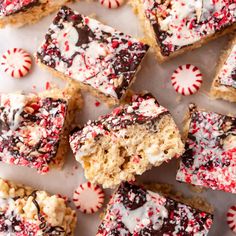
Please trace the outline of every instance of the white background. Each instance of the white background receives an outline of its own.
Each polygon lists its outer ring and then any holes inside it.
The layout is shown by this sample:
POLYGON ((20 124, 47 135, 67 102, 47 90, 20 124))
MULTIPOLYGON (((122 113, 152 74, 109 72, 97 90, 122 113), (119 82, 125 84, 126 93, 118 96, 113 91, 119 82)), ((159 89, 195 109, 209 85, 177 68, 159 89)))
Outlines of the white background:
MULTIPOLYGON (((215 72, 215 68, 221 52, 227 41, 227 37, 225 37, 208 44, 200 49, 188 53, 162 65, 158 64, 152 52, 149 52, 137 77, 137 79, 132 88, 137 91, 143 90, 147 90, 151 92, 158 98, 159 102, 170 110, 179 126, 182 130, 182 123, 183 115, 187 110, 187 103, 194 102, 200 106, 218 112, 235 114, 236 105, 227 102, 211 100, 208 96, 208 92, 215 72), (200 68, 204 76, 204 82, 200 91, 195 95, 188 97, 183 97, 177 94, 172 87, 170 82, 170 78, 173 71, 178 65, 188 63, 194 64, 200 68)), ((42 176, 38 175, 35 171, 27 168, 11 166, 1 163, 0 166, 0 177, 5 178, 33 186, 40 189, 44 189, 52 193, 60 193, 72 198, 73 190, 81 183, 85 181, 82 168, 74 160, 73 155, 68 155, 63 171, 53 171, 46 175, 42 176)), ((115 10, 109 10, 103 7, 98 3, 89 3, 81 2, 76 4, 70 4, 81 13, 88 15, 95 13, 97 18, 106 23, 118 29, 135 37, 142 38, 142 31, 139 22, 129 6, 125 6, 115 10)), ((39 46, 50 23, 52 22, 53 15, 45 18, 37 24, 18 29, 8 28, 0 31, 0 54, 12 47, 21 47, 33 54, 39 46)), ((0 70, 0 92, 12 92, 21 90, 28 91, 33 91, 33 86, 36 85, 37 90, 42 90, 45 86, 46 80, 53 83, 63 85, 61 81, 52 77, 49 73, 43 71, 34 64, 30 75, 20 80, 10 78, 0 70)), ((215 206, 215 215, 214 224, 210 232, 209 236, 232 236, 233 234, 229 229, 226 222, 226 211, 232 204, 236 204, 236 199, 235 195, 218 191, 207 190, 200 195, 205 198, 215 206)), ((171 162, 160 167, 154 168, 143 175, 139 180, 153 182, 165 182, 173 184, 187 195, 193 194, 185 184, 177 183, 175 179, 177 167, 177 160, 172 160, 171 162)), ((91 215, 85 215, 78 212, 78 224, 76 234, 78 236, 91 236, 95 235, 99 221, 99 214, 91 215)), ((99 114, 104 114, 108 111, 107 107, 102 105, 98 107, 95 106, 96 99, 88 95, 85 95, 85 105, 83 111, 78 114, 78 122, 83 123, 90 119, 95 119, 99 114)))

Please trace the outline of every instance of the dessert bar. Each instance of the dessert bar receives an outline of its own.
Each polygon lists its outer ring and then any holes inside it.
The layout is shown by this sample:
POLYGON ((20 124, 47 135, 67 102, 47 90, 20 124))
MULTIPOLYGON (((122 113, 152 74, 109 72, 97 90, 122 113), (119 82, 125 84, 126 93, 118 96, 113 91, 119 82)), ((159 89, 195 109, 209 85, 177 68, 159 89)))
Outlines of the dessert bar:
POLYGON ((125 180, 134 180, 135 175, 140 175, 153 166, 159 166, 164 162, 183 154, 184 150, 184 146, 181 140, 179 131, 172 117, 167 109, 159 105, 156 99, 151 94, 145 94, 141 95, 133 95, 129 104, 123 105, 114 109, 111 113, 101 117, 94 121, 90 121, 82 127, 75 128, 70 137, 70 144, 76 158, 82 165, 84 169, 86 178, 93 183, 102 184, 104 188, 113 187, 125 180))
POLYGON ((186 151, 183 155, 177 175, 177 180, 199 186, 226 191, 227 192, 236 193, 236 162, 235 158, 236 152, 236 118, 231 116, 222 115, 217 113, 198 109, 195 104, 191 104, 189 108, 189 117, 186 127, 186 132, 188 133, 185 147, 186 151))
POLYGON ((236 37, 234 37, 231 41, 229 46, 228 48, 221 57, 215 79, 214 79, 211 91, 212 96, 216 98, 219 98, 233 102, 236 102, 236 37))
POLYGON ((74 11, 67 7, 62 7, 55 18, 46 35, 45 40, 37 53, 37 60, 39 64, 53 73, 57 77, 67 80, 73 80, 78 82, 82 88, 89 91, 96 96, 104 100, 111 105, 118 103, 124 96, 128 88, 134 81, 136 73, 148 49, 148 46, 137 40, 95 20, 89 17, 84 16, 74 11))
POLYGON ((159 61, 164 61, 185 52, 201 46, 205 43, 224 34, 231 32, 236 28, 236 6, 234 0, 219 0, 215 1, 211 0, 130 0, 143 25, 146 32, 148 43, 153 46, 159 61))
POLYGON ((69 87, 65 90, 56 89, 37 94, 10 93, 8 94, 0 94, 0 161, 11 164, 30 167, 36 169, 39 173, 44 173, 48 172, 50 168, 61 168, 64 161, 64 156, 67 152, 69 148, 68 139, 70 128, 75 116, 75 111, 79 109, 79 104, 81 100, 78 89, 69 87))
POLYGON ((99 227, 97 234, 97 236, 116 235, 135 235, 139 236, 150 235, 193 235, 206 236, 208 233, 213 221, 213 215, 207 212, 196 209, 190 206, 174 200, 168 197, 163 196, 158 193, 150 191, 136 185, 125 182, 127 183, 122 183, 109 202, 107 210, 102 222, 99 227))
POLYGON ((0 179, 0 235, 4 236, 8 235, 23 236, 37 235, 52 236, 56 235, 65 236, 73 236, 76 223, 76 215, 74 211, 66 205, 66 201, 62 198, 56 195, 50 196, 47 192, 33 189, 25 186, 16 184, 6 180, 0 179))
POLYGON ((7 25, 13 25, 18 27, 22 26, 26 24, 30 24, 34 23, 38 21, 43 17, 48 15, 53 12, 59 9, 62 5, 70 1, 68 0, 10 0, 12 1, 6 0, 1 0, 0 3, 0 28, 2 28, 6 26, 7 25))

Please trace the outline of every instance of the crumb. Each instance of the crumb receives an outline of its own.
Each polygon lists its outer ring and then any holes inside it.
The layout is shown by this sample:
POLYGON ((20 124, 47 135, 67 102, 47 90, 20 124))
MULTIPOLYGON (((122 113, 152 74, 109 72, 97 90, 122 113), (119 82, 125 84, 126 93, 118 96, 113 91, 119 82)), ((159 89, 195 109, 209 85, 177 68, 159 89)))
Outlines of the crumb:
POLYGON ((190 190, 191 191, 195 193, 201 193, 205 191, 206 190, 202 187, 191 185, 188 186, 188 187, 190 190))

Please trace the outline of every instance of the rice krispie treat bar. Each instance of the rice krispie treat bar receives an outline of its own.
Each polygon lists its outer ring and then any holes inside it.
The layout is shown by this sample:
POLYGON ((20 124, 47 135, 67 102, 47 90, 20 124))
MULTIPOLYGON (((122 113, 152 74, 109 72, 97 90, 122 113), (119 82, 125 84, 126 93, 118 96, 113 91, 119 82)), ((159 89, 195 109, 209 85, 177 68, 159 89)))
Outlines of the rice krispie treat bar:
POLYGON ((193 208, 190 206, 174 200, 168 197, 163 196, 158 193, 150 191, 136 185, 125 182, 121 184, 117 191, 114 194, 108 205, 108 208, 103 220, 98 229, 97 236, 116 235, 135 235, 139 236, 148 235, 193 235, 206 236, 208 233, 213 221, 213 215, 209 213, 193 208))
POLYGON ((160 61, 164 61, 168 59, 183 53, 184 52, 194 49, 211 40, 229 32, 236 28, 236 8, 235 1, 231 0, 216 0, 218 1, 210 0, 130 0, 134 8, 142 22, 147 35, 148 44, 152 45, 157 55, 157 59, 160 61))
POLYGON ((186 151, 183 155, 177 175, 177 180, 199 186, 226 191, 227 192, 236 193, 236 162, 235 158, 236 152, 236 119, 235 117, 223 115, 208 111, 200 110, 192 103, 189 108, 189 118, 186 126, 187 128, 188 135, 185 147, 186 151))
POLYGON ((218 67, 217 73, 212 85, 211 92, 212 96, 216 98, 221 98, 232 102, 236 102, 236 36, 235 36, 230 43, 228 50, 225 51, 220 60, 218 67))
POLYGON ((74 87, 63 90, 56 89, 38 94, 24 94, 20 93, 0 94, 0 161, 11 164, 30 167, 35 169, 40 173, 46 173, 52 168, 61 168, 64 162, 64 156, 67 152, 69 148, 68 137, 70 131, 70 127, 74 119, 76 110, 78 110, 81 99, 79 95, 79 90, 74 87))
POLYGON ((65 236, 73 236, 76 223, 76 214, 71 208, 67 207, 65 200, 57 195, 50 196, 47 192, 43 191, 35 190, 31 188, 0 179, 0 235, 24 236, 35 235, 52 236, 56 235, 65 236))
POLYGON ((2 28, 6 26, 7 25, 13 25, 19 27, 28 24, 36 23, 38 21, 43 17, 48 15, 53 12, 57 10, 64 4, 65 4, 71 0, 1 0, 0 3, 0 28, 2 28))
POLYGON ((214 207, 204 198, 198 195, 189 196, 185 196, 182 192, 178 191, 172 184, 162 183, 155 183, 151 182, 153 183, 147 183, 143 184, 145 188, 154 192, 157 192, 165 197, 171 198, 172 199, 178 202, 180 202, 190 206, 193 208, 203 211, 213 214, 214 212, 214 207))
POLYGON ((67 7, 62 7, 55 18, 46 35, 45 40, 37 53, 37 59, 38 63, 49 70, 57 77, 67 80, 71 79, 78 82, 82 88, 87 90, 96 96, 104 100, 111 105, 118 103, 124 96, 128 88, 134 81, 136 73, 148 49, 148 46, 137 40, 95 20, 89 17, 84 16, 74 11, 67 7))
POLYGON ((159 105, 156 99, 149 93, 144 95, 133 95, 131 103, 116 108, 109 114, 101 117, 94 121, 90 121, 81 128, 74 129, 70 137, 70 144, 76 158, 82 165, 84 169, 86 178, 93 183, 101 184, 106 188, 115 186, 126 180, 134 180, 135 175, 140 175, 153 166, 158 166, 165 162, 175 157, 179 157, 184 152, 184 148, 179 131, 172 117, 167 109, 159 105))

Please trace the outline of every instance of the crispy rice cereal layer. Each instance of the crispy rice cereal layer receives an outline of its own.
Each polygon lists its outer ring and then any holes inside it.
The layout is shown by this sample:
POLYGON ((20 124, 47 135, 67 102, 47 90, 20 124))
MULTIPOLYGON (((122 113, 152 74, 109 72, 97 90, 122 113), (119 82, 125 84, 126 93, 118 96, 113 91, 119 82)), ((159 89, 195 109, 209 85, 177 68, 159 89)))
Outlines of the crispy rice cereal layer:
POLYGON ((35 190, 29 187, 16 184, 6 180, 0 179, 0 235, 29 236, 37 236, 41 235, 46 236, 53 236, 57 235, 64 236, 73 236, 76 223, 76 214, 71 208, 67 207, 64 199, 56 195, 51 196, 44 191, 35 190))
POLYGON ((211 90, 211 93, 214 98, 219 98, 233 102, 236 102, 236 36, 234 36, 234 37, 229 44, 228 48, 221 56, 218 67, 215 79, 214 79, 211 90))
POLYGON ((165 162, 175 157, 179 157, 184 151, 184 147, 177 127, 169 112, 164 107, 160 106, 155 98, 149 94, 143 95, 133 95, 131 103, 115 108, 113 112, 102 117, 95 121, 90 121, 82 127, 74 130, 70 137, 70 144, 76 158, 82 165, 85 171, 85 175, 91 182, 101 184, 106 188, 115 186, 126 180, 133 180, 136 175, 140 175, 153 166, 158 166, 165 162))

